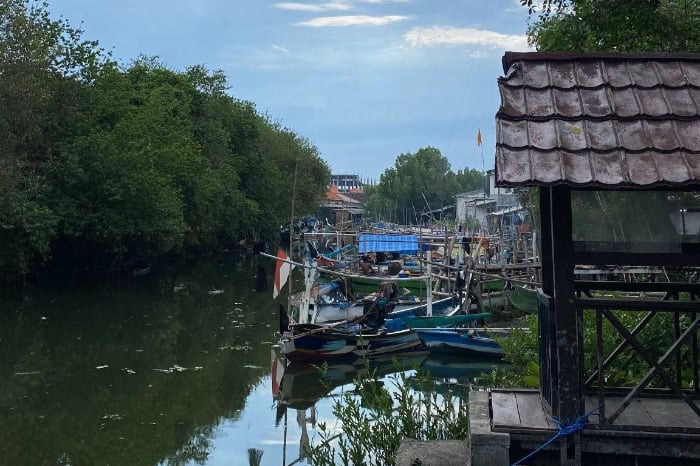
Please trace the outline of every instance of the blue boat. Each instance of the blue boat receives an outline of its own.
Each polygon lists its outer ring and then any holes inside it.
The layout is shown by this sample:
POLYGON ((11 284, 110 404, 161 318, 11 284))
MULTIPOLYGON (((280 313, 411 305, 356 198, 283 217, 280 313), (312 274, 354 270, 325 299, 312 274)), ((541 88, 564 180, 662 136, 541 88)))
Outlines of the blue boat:
POLYGON ((291 326, 290 330, 283 333, 281 343, 281 352, 289 361, 314 361, 349 360, 361 357, 371 358, 376 356, 420 351, 424 349, 418 335, 409 329, 391 332, 383 328, 375 329, 354 324, 343 323, 335 325, 326 325, 302 324, 291 326))
POLYGON ((491 338, 484 335, 477 330, 468 328, 460 329, 430 328, 418 328, 413 330, 430 352, 451 352, 449 353, 461 352, 485 355, 501 358, 503 355, 503 350, 497 342, 491 338))

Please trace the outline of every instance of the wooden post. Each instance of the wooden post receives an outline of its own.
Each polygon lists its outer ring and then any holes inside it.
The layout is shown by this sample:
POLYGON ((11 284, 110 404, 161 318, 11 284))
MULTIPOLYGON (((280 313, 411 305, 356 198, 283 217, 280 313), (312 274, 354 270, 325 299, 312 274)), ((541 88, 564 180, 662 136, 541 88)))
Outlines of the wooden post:
MULTIPOLYGON (((556 347, 556 367, 559 393, 557 403, 552 407, 554 415, 565 424, 573 423, 579 415, 583 415, 582 378, 579 353, 579 336, 577 311, 574 301, 574 261, 572 233, 571 191, 569 187, 557 186, 549 189, 549 202, 550 206, 549 225, 551 245, 550 266, 551 275, 543 269, 543 285, 546 279, 553 282, 553 299, 555 311, 556 347)), ((560 450, 560 465, 581 465, 580 448, 580 435, 574 435, 562 440, 560 450)))

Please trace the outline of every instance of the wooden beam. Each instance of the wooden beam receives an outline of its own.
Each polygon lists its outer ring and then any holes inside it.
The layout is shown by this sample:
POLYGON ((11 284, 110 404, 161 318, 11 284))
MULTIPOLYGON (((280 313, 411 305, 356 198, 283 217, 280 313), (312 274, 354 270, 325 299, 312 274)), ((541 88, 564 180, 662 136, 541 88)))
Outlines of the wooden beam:
MULTIPOLYGON (((580 365, 580 351, 577 309, 574 302, 574 260, 572 234, 571 189, 565 186, 555 186, 550 189, 550 208, 551 256, 555 314, 556 342, 556 366, 559 392, 557 406, 552 407, 556 417, 566 424, 572 423, 583 413, 584 407, 582 384, 582 369, 580 365)), ((560 443, 560 465, 581 465, 580 442, 580 435, 575 435, 560 443)))
POLYGON ((624 299, 608 298, 604 299, 592 298, 576 298, 576 303, 579 308, 585 309, 642 311, 675 312, 697 311, 700 304, 696 301, 649 300, 633 299, 624 299))

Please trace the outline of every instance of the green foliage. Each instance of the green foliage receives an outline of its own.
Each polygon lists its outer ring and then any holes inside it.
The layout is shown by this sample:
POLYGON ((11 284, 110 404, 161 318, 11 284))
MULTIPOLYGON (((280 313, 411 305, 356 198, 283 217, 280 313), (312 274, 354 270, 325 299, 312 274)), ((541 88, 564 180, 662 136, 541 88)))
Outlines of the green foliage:
MULTIPOLYGON (((505 353, 504 359, 512 364, 507 368, 497 370, 481 376, 480 383, 493 387, 526 387, 535 388, 539 386, 539 352, 537 316, 528 316, 529 333, 516 328, 508 337, 498 340, 505 353)), ((605 371, 606 385, 620 387, 633 386, 646 375, 649 368, 646 362, 634 351, 629 346, 625 351, 621 352, 605 371)), ((662 313, 656 315, 637 336, 639 340, 655 360, 662 356, 675 339, 673 319, 672 315, 662 313)), ((584 338, 583 349, 584 374, 587 376, 597 368, 596 349, 596 325, 594 312, 585 311, 583 333, 584 338)), ((603 339, 602 350, 604 359, 622 342, 623 338, 610 322, 603 318, 603 339)), ((682 369, 681 378, 684 387, 688 387, 692 376, 689 370, 692 366, 691 354, 687 347, 681 351, 681 365, 682 369)), ((644 313, 636 312, 615 312, 614 314, 630 331, 644 318, 644 313)), ((690 321, 687 316, 681 316, 680 321, 681 331, 688 327, 690 321)), ((650 386, 666 386, 657 376, 651 381, 650 386)), ((667 364, 666 369, 674 376, 676 369, 672 364, 667 364)))
POLYGON ((414 224, 432 219, 429 212, 454 203, 454 195, 483 187, 483 175, 476 170, 460 170, 454 174, 448 161, 437 148, 427 147, 418 150, 415 154, 411 153, 402 154, 397 157, 394 167, 386 169, 380 178, 380 182, 366 192, 368 201, 367 208, 372 216, 393 222, 414 224))
POLYGON ((195 65, 182 72, 170 70, 153 57, 140 57, 124 68, 109 60, 95 41, 88 41, 64 19, 52 20, 46 4, 17 0, 0 0, 0 103, 4 110, 0 115, 0 238, 5 246, 0 254, 0 279, 10 279, 31 271, 37 264, 51 258, 63 265, 104 265, 187 250, 206 250, 247 237, 274 239, 279 225, 289 220, 293 190, 297 193, 295 211, 298 216, 315 212, 330 173, 318 150, 308 141, 256 111, 254 104, 231 97, 224 73, 195 65))
POLYGON ((468 432, 468 421, 466 409, 449 396, 441 398, 431 390, 432 381, 428 375, 418 374, 423 393, 432 393, 428 395, 418 395, 409 388, 405 374, 401 373, 390 377, 394 390, 387 389, 374 372, 356 381, 358 395, 346 394, 334 404, 333 414, 342 424, 342 431, 337 433, 324 423, 319 424, 320 442, 311 444, 307 453, 313 466, 351 465, 386 466, 395 465, 395 457, 401 442, 405 438, 424 440, 465 439, 468 432))
MULTIPOLYGON (((697 27, 700 16, 700 1, 696 0, 546 0, 539 12, 539 17, 530 27, 528 33, 529 42, 541 51, 560 51, 583 52, 605 51, 636 52, 691 52, 700 50, 700 32, 697 27)), ((523 0, 523 4, 533 5, 530 0, 523 0)))

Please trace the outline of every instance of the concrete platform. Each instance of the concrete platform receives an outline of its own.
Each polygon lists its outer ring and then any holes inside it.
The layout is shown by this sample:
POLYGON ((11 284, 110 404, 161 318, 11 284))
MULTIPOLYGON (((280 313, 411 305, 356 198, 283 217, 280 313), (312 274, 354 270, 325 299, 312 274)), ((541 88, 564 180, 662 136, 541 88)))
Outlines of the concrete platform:
POLYGON ((405 439, 401 444, 398 451, 396 461, 396 466, 470 466, 471 464, 466 440, 424 441, 413 440, 405 439))

